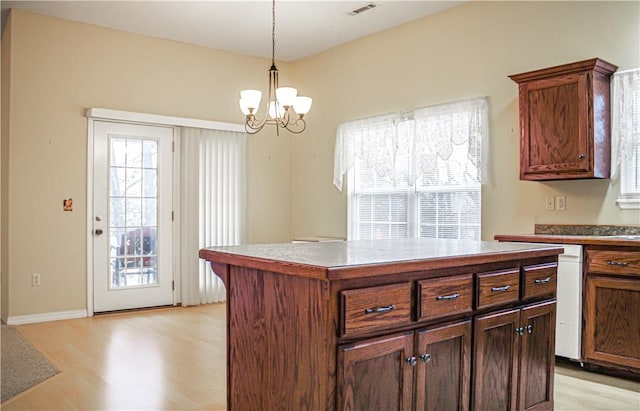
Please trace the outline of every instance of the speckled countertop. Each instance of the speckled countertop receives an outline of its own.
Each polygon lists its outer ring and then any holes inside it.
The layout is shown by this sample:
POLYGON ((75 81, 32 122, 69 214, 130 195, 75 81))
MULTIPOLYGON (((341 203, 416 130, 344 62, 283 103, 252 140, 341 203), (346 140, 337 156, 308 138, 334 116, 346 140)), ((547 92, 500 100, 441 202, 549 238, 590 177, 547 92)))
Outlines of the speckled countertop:
POLYGON ((544 243, 587 245, 622 246, 640 247, 640 226, 630 225, 626 226, 606 225, 552 225, 536 224, 534 234, 507 234, 495 235, 494 239, 500 241, 544 243))
POLYGON ((221 247, 211 247, 200 250, 200 257, 216 263, 227 264, 263 269, 272 264, 278 265, 278 271, 286 269, 292 273, 307 272, 310 277, 331 278, 333 273, 349 271, 353 272, 359 268, 386 265, 409 266, 413 269, 426 269, 457 265, 468 265, 489 262, 551 256, 561 253, 561 248, 544 245, 516 244, 503 244, 496 242, 483 242, 462 240, 406 239, 394 240, 352 241, 231 246, 221 247))
POLYGON ((640 235, 640 225, 589 225, 583 224, 579 225, 573 224, 574 225, 542 224, 536 224, 534 230, 534 234, 560 235, 593 236, 607 236, 630 235, 640 235))

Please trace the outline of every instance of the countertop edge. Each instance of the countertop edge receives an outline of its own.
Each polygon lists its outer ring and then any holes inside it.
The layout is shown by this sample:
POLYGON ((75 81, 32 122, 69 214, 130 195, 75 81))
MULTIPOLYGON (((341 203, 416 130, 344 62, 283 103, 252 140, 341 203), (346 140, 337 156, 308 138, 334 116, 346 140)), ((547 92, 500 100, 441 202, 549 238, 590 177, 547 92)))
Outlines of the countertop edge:
POLYGON ((198 257, 221 264, 226 264, 267 271, 273 271, 296 276, 324 280, 339 280, 371 277, 381 275, 450 268, 452 259, 457 261, 455 265, 459 267, 509 261, 541 258, 555 256, 562 253, 562 248, 556 246, 542 247, 541 248, 518 250, 487 252, 483 253, 455 256, 433 257, 421 259, 381 262, 344 266, 335 266, 327 267, 244 255, 208 249, 201 249, 198 257))
POLYGON ((586 245, 618 246, 631 247, 640 247, 640 241, 636 240, 630 240, 618 238, 606 238, 607 236, 570 235, 530 234, 516 234, 512 235, 495 235, 494 239, 501 242, 520 242, 543 243, 586 245))

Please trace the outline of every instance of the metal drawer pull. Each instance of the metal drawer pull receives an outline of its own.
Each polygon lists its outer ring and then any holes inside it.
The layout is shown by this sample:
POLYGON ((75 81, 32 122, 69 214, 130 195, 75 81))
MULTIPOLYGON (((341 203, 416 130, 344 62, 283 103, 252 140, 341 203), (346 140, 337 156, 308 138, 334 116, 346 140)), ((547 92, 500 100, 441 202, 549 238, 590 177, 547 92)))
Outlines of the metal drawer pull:
POLYGON ((506 285, 502 287, 493 287, 492 286, 491 291, 496 292, 506 291, 510 289, 510 286, 508 285, 506 285))
POLYGON ((534 280, 535 284, 545 284, 550 282, 551 277, 548 277, 544 279, 536 279, 534 280))
POLYGON ((454 293, 454 294, 442 296, 438 296, 437 295, 436 300, 440 301, 441 300, 453 300, 459 298, 460 294, 458 293, 454 293))
POLYGON ((409 357, 405 359, 405 360, 409 365, 414 366, 417 364, 417 360, 416 357, 409 357))
POLYGON ((628 266, 628 263, 626 262, 608 261, 607 260, 607 265, 611 265, 624 267, 628 266))
POLYGON ((420 357, 421 360, 426 363, 430 362, 431 358, 431 355, 426 353, 424 355, 423 353, 420 357))
POLYGON ((394 305, 390 305, 385 307, 372 308, 368 308, 365 310, 365 314, 378 313, 383 313, 392 311, 395 308, 394 305))

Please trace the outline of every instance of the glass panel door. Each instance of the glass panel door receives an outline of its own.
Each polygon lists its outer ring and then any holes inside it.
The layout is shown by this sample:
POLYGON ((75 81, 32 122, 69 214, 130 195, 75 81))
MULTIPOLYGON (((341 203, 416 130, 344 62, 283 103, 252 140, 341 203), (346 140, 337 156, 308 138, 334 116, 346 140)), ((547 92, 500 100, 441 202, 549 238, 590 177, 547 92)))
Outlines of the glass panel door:
POLYGON ((169 304, 173 302, 172 287, 172 220, 171 216, 172 200, 172 154, 173 128, 102 122, 94 122, 94 208, 96 215, 94 227, 94 311, 101 311, 169 304))

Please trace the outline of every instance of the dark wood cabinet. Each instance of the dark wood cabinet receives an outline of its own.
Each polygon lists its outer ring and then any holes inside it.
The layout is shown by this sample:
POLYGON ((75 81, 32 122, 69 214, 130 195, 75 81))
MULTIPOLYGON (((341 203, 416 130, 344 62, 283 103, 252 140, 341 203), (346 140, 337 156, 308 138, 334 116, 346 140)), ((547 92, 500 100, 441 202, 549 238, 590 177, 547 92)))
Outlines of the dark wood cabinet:
POLYGON ((564 65, 508 76, 518 84, 519 93, 520 149, 520 180, 546 180, 600 178, 610 178, 610 77, 617 67, 597 58, 564 65))
POLYGON ((345 346, 341 346, 338 353, 339 372, 338 377, 338 410, 386 410, 411 411, 413 406, 413 369, 417 361, 413 353, 414 332, 407 333, 368 340, 345 346))
POLYGON ((584 299, 583 359, 587 364, 632 375, 637 378, 640 373, 640 250, 593 248, 587 248, 587 263, 584 299))
POLYGON ((555 349, 556 300, 527 307, 521 310, 521 326, 523 330, 520 337, 521 347, 521 356, 520 360, 518 406, 518 410, 553 410, 553 393, 554 381, 555 349))
MULTIPOLYGON (((514 311, 517 318, 505 334, 514 344, 482 342, 485 362, 492 358, 507 358, 525 364, 553 356, 552 340, 547 341, 548 353, 538 352, 545 339, 552 338, 554 327, 538 325, 538 316, 527 308, 544 301, 554 301, 555 285, 553 280, 561 248, 523 245, 416 239, 394 241, 242 246, 201 249, 200 256, 208 260, 227 286, 227 409, 231 411, 258 410, 342 410, 359 411, 382 410, 468 410, 472 408, 474 319, 507 309, 514 311), (539 330, 551 330, 551 334, 535 340, 527 335, 534 347, 531 351, 513 336, 514 323, 525 321, 522 326, 533 325, 533 336, 539 330), (533 278, 544 280, 544 290, 530 292, 526 302, 522 290, 530 267, 546 267, 533 278), (388 256, 389 261, 381 261, 381 256, 388 256)), ((502 409, 501 397, 508 396, 508 403, 517 407, 518 396, 511 399, 513 383, 498 385, 504 371, 502 367, 487 366, 479 374, 496 395, 483 397, 476 409, 502 409)), ((521 377, 536 402, 541 388, 549 389, 549 379, 533 367, 527 380, 521 377)), ((518 373, 517 365, 512 365, 509 372, 518 373)))
POLYGON ((381 410, 464 411, 469 409, 471 372, 471 320, 465 320, 460 322, 427 328, 418 331, 371 339, 341 346, 338 355, 338 410, 381 410))
POLYGON ((472 330, 471 320, 436 327, 419 331, 417 335, 417 348, 419 363, 416 372, 416 411, 466 411, 470 408, 472 330))
POLYGON ((475 319, 475 328, 473 410, 553 410, 553 381, 555 360, 553 355, 555 347, 555 299, 539 304, 480 316, 475 319))

